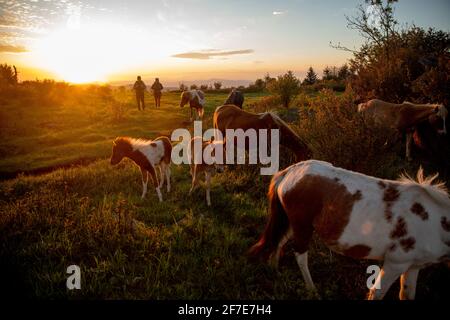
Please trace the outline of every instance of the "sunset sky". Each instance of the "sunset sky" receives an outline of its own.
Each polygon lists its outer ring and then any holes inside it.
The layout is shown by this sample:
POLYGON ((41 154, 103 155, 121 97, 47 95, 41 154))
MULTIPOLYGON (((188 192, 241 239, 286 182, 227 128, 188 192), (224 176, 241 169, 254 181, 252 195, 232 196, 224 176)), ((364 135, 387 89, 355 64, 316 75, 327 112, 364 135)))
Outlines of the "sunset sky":
MULTIPOLYGON (((357 32, 346 28, 345 15, 352 15, 361 0, 327 0, 313 1, 301 0, 279 1, 243 0, 162 0, 140 1, 110 0, 75 1, 69 0, 0 0, 0 63, 16 64, 19 68, 21 80, 47 77, 74 82, 134 80, 137 73, 148 79, 158 75, 165 83, 173 84, 185 80, 225 79, 254 80, 268 72, 273 76, 291 69, 300 77, 311 64, 320 73, 325 65, 340 65, 349 58, 349 54, 329 47, 330 41, 352 47, 358 47, 362 41, 357 32)), ((419 26, 450 31, 450 0, 400 0, 396 7, 396 16, 401 23, 412 22, 419 26)))

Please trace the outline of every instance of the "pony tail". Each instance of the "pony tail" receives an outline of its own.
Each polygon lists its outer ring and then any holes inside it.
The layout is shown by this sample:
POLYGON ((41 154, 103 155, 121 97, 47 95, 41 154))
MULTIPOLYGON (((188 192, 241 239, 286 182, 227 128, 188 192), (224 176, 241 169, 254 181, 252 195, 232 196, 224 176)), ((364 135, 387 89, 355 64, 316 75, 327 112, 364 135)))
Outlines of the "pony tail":
POLYGON ((289 228, 289 221, 285 211, 281 203, 277 192, 277 188, 279 184, 284 177, 287 171, 283 171, 276 174, 272 179, 269 189, 268 195, 270 211, 270 215, 265 229, 258 242, 249 249, 248 254, 254 257, 260 257, 266 262, 272 254, 277 248, 279 243, 289 228))

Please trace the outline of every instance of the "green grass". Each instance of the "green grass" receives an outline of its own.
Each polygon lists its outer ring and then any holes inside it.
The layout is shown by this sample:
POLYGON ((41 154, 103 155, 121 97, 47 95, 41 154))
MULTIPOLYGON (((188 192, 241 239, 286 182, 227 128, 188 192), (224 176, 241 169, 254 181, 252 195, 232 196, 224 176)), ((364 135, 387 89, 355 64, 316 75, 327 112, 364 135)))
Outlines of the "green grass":
MULTIPOLYGON (((292 248, 288 245, 278 271, 261 262, 249 259, 245 253, 257 240, 264 227, 267 213, 266 193, 270 177, 260 176, 254 167, 229 168, 212 179, 212 207, 206 207, 204 186, 198 187, 192 195, 188 194, 191 180, 187 166, 173 166, 172 193, 163 192, 164 202, 159 204, 154 190, 150 190, 146 199, 140 199, 141 187, 139 170, 128 159, 113 168, 108 161, 112 138, 119 135, 153 138, 179 127, 192 127, 188 120, 188 109, 178 108, 178 93, 164 95, 161 111, 148 106, 144 113, 139 113, 134 106, 131 93, 115 93, 115 98, 126 104, 127 110, 121 123, 113 122, 107 105, 98 99, 85 106, 70 100, 69 105, 26 109, 16 104, 4 106, 1 112, 9 117, 2 127, 2 141, 0 148, 9 152, 0 159, 0 171, 7 172, 36 169, 72 162, 81 158, 100 158, 87 165, 54 170, 48 174, 33 176, 20 175, 16 178, 0 182, 0 268, 6 279, 2 283, 2 290, 10 296, 23 296, 45 298, 96 299, 315 299, 306 289, 293 255, 292 248), (82 290, 66 290, 66 267, 72 264, 80 265, 82 274, 82 290)), ((374 262, 353 260, 333 253, 314 238, 310 252, 310 270, 323 299, 364 299, 366 292, 366 267, 374 262)), ((419 276, 417 299, 449 299, 446 285, 450 279, 450 272, 442 265, 425 269, 419 276)), ((224 94, 209 94, 204 127, 210 127, 213 110, 226 98, 224 94)), ((255 102, 262 96, 246 94, 246 104, 255 102)), ((398 286, 394 286, 387 297, 395 299, 398 293, 398 286)))
MULTIPOLYGON (((111 107, 112 103, 103 100, 98 97, 93 97, 84 104, 74 99, 59 105, 36 105, 32 107, 22 106, 12 102, 0 108, 1 125, 0 158, 0 173, 6 174, 21 171, 30 171, 75 162, 80 159, 96 159, 108 157, 111 149, 111 142, 116 136, 125 135, 134 137, 153 138, 162 135, 170 135, 175 128, 193 127, 189 120, 189 110, 187 106, 181 109, 179 105, 179 92, 170 92, 163 95, 161 109, 156 109, 153 104, 153 99, 148 93, 146 97, 147 107, 144 112, 138 111, 131 91, 121 92, 114 91, 113 95, 115 99, 123 103, 125 109, 122 121, 114 120, 114 112, 111 107)), ((213 125, 210 120, 215 108, 223 103, 228 95, 225 94, 208 94, 205 112, 205 125, 213 125)), ((246 103, 250 104, 258 99, 262 94, 246 94, 246 103)))

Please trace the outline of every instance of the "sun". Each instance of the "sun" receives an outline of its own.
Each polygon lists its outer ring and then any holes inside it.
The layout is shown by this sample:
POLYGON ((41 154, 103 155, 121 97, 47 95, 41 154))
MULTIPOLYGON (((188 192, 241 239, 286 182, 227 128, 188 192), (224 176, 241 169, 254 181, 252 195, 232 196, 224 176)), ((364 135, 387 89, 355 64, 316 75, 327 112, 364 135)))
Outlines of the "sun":
POLYGON ((38 41, 34 48, 36 64, 54 73, 57 77, 69 82, 77 83, 98 82, 103 82, 108 80, 108 76, 126 69, 137 62, 142 62, 147 58, 135 51, 137 44, 143 41, 135 36, 135 32, 114 26, 115 25, 88 25, 78 28, 64 28, 55 31, 38 41))

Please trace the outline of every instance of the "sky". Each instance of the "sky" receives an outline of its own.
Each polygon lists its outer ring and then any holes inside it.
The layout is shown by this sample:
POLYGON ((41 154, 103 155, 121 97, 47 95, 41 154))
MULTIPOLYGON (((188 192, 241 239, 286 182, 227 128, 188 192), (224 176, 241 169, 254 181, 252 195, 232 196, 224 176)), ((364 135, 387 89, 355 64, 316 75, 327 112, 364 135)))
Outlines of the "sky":
MULTIPOLYGON (((330 47, 330 41, 357 49, 363 41, 356 31, 348 29, 345 15, 354 16, 358 4, 364 4, 363 0, 294 0, 280 1, 258 0, 149 0, 145 1, 129 0, 0 0, 0 62, 18 65, 21 80, 51 78, 72 82, 109 81, 133 80, 139 73, 144 79, 158 76, 169 84, 191 80, 219 79, 254 80, 268 72, 273 76, 292 70, 301 78, 309 66, 313 66, 320 75, 325 65, 340 65, 346 62, 350 54, 330 47)), ((412 23, 425 28, 432 27, 450 32, 450 0, 400 0, 396 5, 396 17, 401 24, 412 23)))

